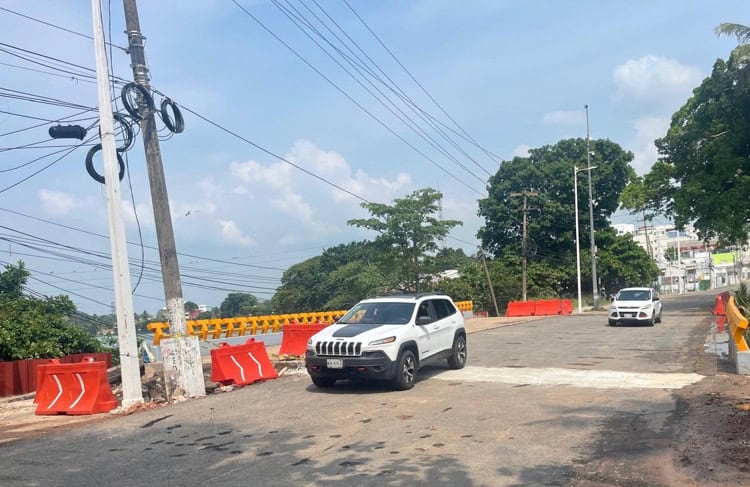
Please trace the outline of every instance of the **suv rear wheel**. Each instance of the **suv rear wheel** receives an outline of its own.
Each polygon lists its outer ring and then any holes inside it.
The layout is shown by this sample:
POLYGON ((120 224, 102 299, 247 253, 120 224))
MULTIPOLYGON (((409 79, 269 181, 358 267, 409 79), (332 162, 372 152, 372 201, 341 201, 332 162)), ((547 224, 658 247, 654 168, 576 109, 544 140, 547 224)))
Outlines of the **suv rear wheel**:
POLYGON ((467 356, 467 351, 466 338, 462 335, 458 335, 454 340, 451 357, 448 360, 449 367, 452 369, 460 369, 464 367, 466 362, 467 356))
POLYGON ((393 385, 396 390, 407 390, 413 388, 416 377, 417 368, 417 363, 414 354, 411 350, 404 350, 399 356, 396 374, 393 381, 393 385))

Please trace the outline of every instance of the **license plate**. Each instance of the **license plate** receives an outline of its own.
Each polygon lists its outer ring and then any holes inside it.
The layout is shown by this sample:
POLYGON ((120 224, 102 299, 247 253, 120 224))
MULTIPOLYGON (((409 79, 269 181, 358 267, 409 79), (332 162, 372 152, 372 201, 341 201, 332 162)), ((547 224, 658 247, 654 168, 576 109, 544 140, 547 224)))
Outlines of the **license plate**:
POLYGON ((326 364, 327 368, 336 369, 341 369, 344 367, 343 363, 343 359, 327 359, 327 360, 326 364))
POLYGON ((636 317, 636 313, 630 313, 626 315, 626 316, 634 318, 636 317))

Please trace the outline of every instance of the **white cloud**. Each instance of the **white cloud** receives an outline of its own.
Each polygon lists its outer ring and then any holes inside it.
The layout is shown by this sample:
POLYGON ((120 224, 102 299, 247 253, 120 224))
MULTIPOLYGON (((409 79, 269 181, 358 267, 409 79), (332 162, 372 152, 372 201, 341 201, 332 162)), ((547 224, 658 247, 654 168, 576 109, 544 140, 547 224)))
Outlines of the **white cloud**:
POLYGON ((514 157, 528 157, 529 155, 529 151, 531 147, 525 144, 521 144, 514 148, 512 155, 514 157))
POLYGON ((232 162, 230 165, 230 171, 232 175, 238 178, 245 183, 258 183, 279 189, 288 188, 291 184, 291 173, 292 167, 284 162, 273 163, 268 165, 264 165, 256 161, 249 161, 245 162, 232 162))
POLYGON ((659 100, 666 96, 670 98, 686 98, 693 88, 698 85, 702 78, 702 74, 699 68, 682 64, 674 59, 652 55, 648 55, 637 59, 631 59, 622 64, 615 67, 613 73, 613 79, 617 88, 616 99, 629 98, 645 100, 659 100))
POLYGON ((233 195, 234 194, 241 195, 245 195, 248 194, 248 189, 241 185, 236 187, 232 190, 233 195))
POLYGON ((302 196, 294 193, 290 193, 281 198, 272 200, 272 205, 276 208, 281 210, 288 214, 293 215, 299 218, 304 222, 308 222, 312 220, 314 212, 312 208, 308 203, 304 202, 302 196))
POLYGON ((629 145, 630 150, 634 152, 634 161, 631 163, 637 174, 643 174, 649 171, 652 165, 658 157, 658 152, 653 140, 665 136, 670 124, 670 119, 662 117, 652 117, 648 116, 637 119, 633 124, 635 130, 635 134, 629 145))
POLYGON ((316 172, 326 172, 349 171, 349 165, 341 155, 334 151, 326 151, 319 148, 310 141, 302 140, 297 140, 294 144, 287 157, 293 163, 304 162, 309 167, 316 172))
POLYGON ((542 120, 544 124, 551 125, 580 125, 585 123, 585 113, 582 108, 581 110, 563 111, 556 111, 545 113, 542 120))
POLYGON ((41 189, 38 193, 39 199, 45 211, 50 215, 59 216, 66 215, 73 209, 82 205, 75 196, 67 193, 45 189, 41 189))
POLYGON ((256 243, 254 239, 245 235, 239 228, 233 220, 219 220, 218 222, 221 228, 221 232, 222 236, 226 241, 234 244, 238 244, 245 247, 252 246, 256 243))

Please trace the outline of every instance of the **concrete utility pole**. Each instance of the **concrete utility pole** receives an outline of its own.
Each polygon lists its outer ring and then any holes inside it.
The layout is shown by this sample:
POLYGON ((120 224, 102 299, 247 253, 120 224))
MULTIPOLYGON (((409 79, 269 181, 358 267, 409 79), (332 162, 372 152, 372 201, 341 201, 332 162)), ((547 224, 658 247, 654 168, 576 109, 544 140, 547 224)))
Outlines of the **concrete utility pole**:
POLYGON ((479 247, 479 253, 481 257, 488 282, 489 287, 491 296, 496 314, 496 316, 500 316, 499 310, 495 295, 494 290, 488 269, 485 256, 483 251, 481 247, 479 247))
MULTIPOLYGON (((143 118, 141 122, 156 230, 159 249, 167 312, 172 338, 161 341, 161 349, 164 360, 165 383, 169 397, 179 395, 191 397, 206 395, 199 345, 197 337, 187 335, 187 328, 178 262, 166 184, 162 163, 154 113, 139 96, 139 109, 143 118)), ((146 65, 143 41, 145 37, 141 34, 136 0, 123 0, 130 55, 135 82, 150 91, 148 69, 146 65)))
POLYGON ((579 209, 578 204, 577 177, 578 169, 574 164, 574 194, 575 216, 575 229, 576 251, 577 284, 578 314, 582 314, 582 302, 581 279, 580 254, 579 227, 579 209))
POLYGON ((100 0, 92 0, 92 11, 98 99, 102 153, 104 160, 104 172, 114 283, 117 325, 123 394, 122 409, 143 402, 136 334, 127 250, 127 242, 124 223, 122 219, 122 203, 113 119, 110 96, 109 74, 103 30, 100 0))
POLYGON ((598 292, 596 266, 596 249, 593 210, 593 196, 591 176, 591 161, 590 138, 588 104, 584 105, 586 113, 586 118, 587 136, 586 140, 587 152, 587 166, 588 180, 589 202, 590 224, 591 251, 592 265, 592 280, 593 302, 594 309, 598 306, 599 297, 598 292))
POLYGON ((517 192, 511 193, 511 196, 523 196, 523 225, 522 248, 522 301, 527 301, 527 248, 528 250, 527 241, 527 215, 528 211, 527 200, 527 196, 537 196, 538 192, 525 191, 521 192, 517 192))

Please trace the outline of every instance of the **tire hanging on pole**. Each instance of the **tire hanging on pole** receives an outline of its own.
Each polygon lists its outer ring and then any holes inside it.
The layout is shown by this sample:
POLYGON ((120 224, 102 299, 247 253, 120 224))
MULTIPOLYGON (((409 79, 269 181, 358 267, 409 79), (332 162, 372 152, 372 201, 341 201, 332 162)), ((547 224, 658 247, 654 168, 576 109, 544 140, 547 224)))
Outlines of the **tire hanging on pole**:
POLYGON ((133 89, 137 92, 136 97, 140 95, 143 99, 150 113, 154 111, 154 100, 146 88, 134 82, 130 82, 123 86, 121 92, 121 99, 126 110, 135 121, 139 122, 144 119, 139 111, 137 106, 133 106, 130 100, 130 96, 133 89))
MULTIPOLYGON (((100 151, 102 148, 102 144, 97 144, 88 151, 85 162, 85 166, 88 173, 94 180, 102 184, 105 184, 105 177, 97 173, 93 163, 93 158, 96 152, 100 151)), ((119 150, 116 152, 119 169, 119 180, 122 181, 124 177, 125 169, 125 165, 119 150)))
POLYGON ((160 107, 160 113, 162 121, 169 130, 173 133, 183 133, 185 125, 183 117, 179 108, 176 103, 166 96, 161 102, 160 107), (168 108, 171 108, 174 116, 174 121, 171 119, 168 108))

